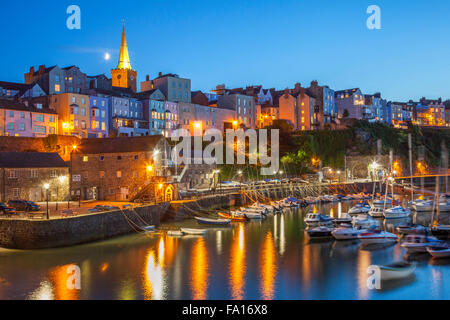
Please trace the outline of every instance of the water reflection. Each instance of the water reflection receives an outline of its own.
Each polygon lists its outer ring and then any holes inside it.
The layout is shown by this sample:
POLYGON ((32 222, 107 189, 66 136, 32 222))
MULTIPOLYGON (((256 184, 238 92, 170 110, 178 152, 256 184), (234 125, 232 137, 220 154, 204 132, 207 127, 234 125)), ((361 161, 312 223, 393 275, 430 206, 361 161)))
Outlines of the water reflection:
POLYGON ((192 296, 193 300, 203 300, 207 299, 207 292, 209 284, 209 267, 208 254, 205 241, 203 238, 199 238, 195 243, 192 249, 191 264, 191 280, 192 296))
POLYGON ((46 300, 46 301, 50 300, 54 300, 54 294, 52 285, 48 280, 41 282, 39 288, 32 292, 28 298, 30 300, 46 300))
POLYGON ((234 236, 232 242, 230 258, 230 283, 232 299, 235 300, 240 300, 244 299, 245 276, 246 272, 246 264, 245 260, 246 256, 245 247, 245 232, 244 225, 240 224, 237 232, 234 236))
POLYGON ((264 300, 272 300, 274 297, 274 292, 275 280, 277 271, 274 241, 273 237, 271 232, 268 232, 264 241, 263 246, 261 252, 260 260, 261 270, 261 298, 264 300))

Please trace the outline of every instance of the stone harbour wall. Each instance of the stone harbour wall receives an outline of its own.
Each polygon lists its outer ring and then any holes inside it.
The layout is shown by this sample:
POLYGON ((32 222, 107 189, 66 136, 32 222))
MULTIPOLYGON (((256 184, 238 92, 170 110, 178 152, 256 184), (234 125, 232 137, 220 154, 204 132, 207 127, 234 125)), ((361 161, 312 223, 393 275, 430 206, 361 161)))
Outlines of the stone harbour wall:
POLYGON ((135 232, 140 227, 151 225, 159 226, 161 219, 164 215, 169 205, 169 203, 151 206, 138 207, 133 210, 127 210, 87 215, 75 217, 47 220, 36 220, 0 219, 0 247, 11 249, 16 249, 27 250, 63 247, 76 245, 103 240, 135 232))

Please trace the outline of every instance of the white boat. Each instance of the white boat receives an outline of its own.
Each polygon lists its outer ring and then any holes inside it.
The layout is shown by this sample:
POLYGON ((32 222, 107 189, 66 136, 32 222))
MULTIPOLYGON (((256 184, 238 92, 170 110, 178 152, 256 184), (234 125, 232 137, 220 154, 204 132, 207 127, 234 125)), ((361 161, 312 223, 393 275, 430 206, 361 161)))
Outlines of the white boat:
POLYGON ((181 228, 181 232, 185 233, 183 234, 194 235, 205 235, 207 232, 207 230, 203 229, 199 229, 185 228, 181 228))
POLYGON ((260 213, 244 212, 237 212, 234 214, 239 215, 243 215, 249 219, 252 220, 262 220, 266 217, 264 215, 260 213))
POLYGON ((431 246, 435 246, 435 247, 439 246, 444 242, 437 240, 437 239, 433 237, 429 237, 425 235, 418 234, 414 235, 413 236, 412 234, 407 236, 401 246, 402 248, 406 249, 408 253, 425 253, 427 252, 427 248, 431 246))
POLYGON ((353 220, 353 219, 350 215, 346 213, 342 213, 340 217, 333 220, 336 225, 347 224, 351 224, 353 220))
POLYGON ((153 232, 157 229, 156 228, 155 226, 146 226, 142 227, 143 231, 148 232, 153 232))
POLYGON ((368 231, 363 229, 349 228, 337 228, 332 231, 332 233, 333 237, 337 240, 351 240, 358 239, 359 235, 367 232, 368 231))
POLYGON ((333 218, 329 216, 327 216, 320 214, 314 213, 310 213, 309 215, 308 213, 304 221, 308 226, 317 226, 321 225, 322 226, 333 225, 333 218))
POLYGON ((247 208, 241 207, 241 212, 249 212, 253 213, 268 214, 268 210, 265 208, 261 208, 251 207, 247 208))
POLYGON ((378 218, 383 218, 384 216, 384 208, 376 206, 375 206, 370 209, 369 214, 371 217, 378 218))
POLYGON ((442 212, 450 212, 450 202, 449 200, 445 201, 442 201, 442 198, 439 203, 439 211, 442 212))
POLYGON ((314 197, 309 196, 304 199, 304 200, 310 204, 317 204, 320 200, 321 199, 317 198, 314 197))
POLYGON ((380 226, 380 222, 371 217, 364 214, 362 214, 353 218, 352 224, 354 228, 367 229, 374 229, 379 227, 380 226))
POLYGON ((309 237, 312 238, 322 238, 331 237, 333 229, 324 226, 320 226, 312 229, 309 229, 306 231, 309 237))
POLYGON ((412 207, 415 211, 420 212, 430 212, 433 210, 434 202, 430 200, 426 200, 428 201, 415 201, 412 205, 412 207))
POLYGON ((382 281, 398 280, 410 277, 415 272, 416 268, 416 264, 412 263, 402 262, 398 262, 389 265, 383 266, 378 266, 380 270, 380 276, 382 281))
POLYGON ((365 203, 360 203, 350 209, 349 212, 350 215, 356 215, 360 214, 367 213, 369 212, 371 208, 369 204, 365 203))
POLYGON ((429 232, 430 230, 427 228, 420 225, 416 226, 399 226, 396 228, 396 232, 401 235, 416 234, 425 234, 429 232))
POLYGON ((383 231, 372 231, 374 232, 369 232, 360 234, 358 237, 359 241, 360 239, 364 245, 379 244, 384 244, 396 242, 398 241, 398 236, 392 233, 387 232, 383 231))
POLYGON ((387 207, 388 205, 389 207, 392 200, 388 198, 387 200, 383 199, 376 199, 373 201, 373 205, 375 206, 384 207, 385 203, 386 203, 387 207))
POLYGON ((168 231, 167 234, 168 236, 173 237, 181 237, 185 234, 181 231, 180 230, 176 231, 168 231))
POLYGON ((410 209, 406 209, 400 206, 396 206, 396 207, 385 210, 384 215, 385 218, 388 219, 396 219, 405 218, 411 215, 411 211, 410 209))
POLYGON ((450 249, 449 247, 445 248, 443 247, 439 248, 433 247, 428 247, 427 249, 428 253, 434 258, 437 259, 446 258, 450 258, 450 249))

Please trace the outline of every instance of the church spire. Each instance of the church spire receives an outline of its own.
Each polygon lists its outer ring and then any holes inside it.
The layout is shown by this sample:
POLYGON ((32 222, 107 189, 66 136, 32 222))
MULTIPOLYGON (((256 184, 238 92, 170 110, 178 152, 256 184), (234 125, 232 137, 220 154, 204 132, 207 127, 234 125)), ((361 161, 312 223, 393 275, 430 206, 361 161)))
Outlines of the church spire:
POLYGON ((127 69, 132 70, 129 55, 126 38, 125 30, 125 26, 123 24, 123 31, 122 36, 120 53, 119 62, 117 69, 127 69))

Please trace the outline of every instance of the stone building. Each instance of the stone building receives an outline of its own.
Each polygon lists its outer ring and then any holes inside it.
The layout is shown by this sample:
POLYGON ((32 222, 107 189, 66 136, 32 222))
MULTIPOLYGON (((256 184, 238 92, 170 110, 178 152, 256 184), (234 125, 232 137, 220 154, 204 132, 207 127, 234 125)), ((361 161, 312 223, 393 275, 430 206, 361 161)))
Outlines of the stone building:
POLYGON ((20 152, 0 152, 0 191, 1 201, 4 202, 11 200, 26 200, 40 202, 46 200, 46 192, 45 185, 48 184, 49 188, 49 201, 63 201, 67 199, 69 187, 68 170, 68 166, 60 156, 56 153, 20 152))
POLYGON ((166 140, 161 136, 144 136, 142 137, 125 137, 83 140, 72 157, 71 165, 72 175, 71 195, 74 199, 81 195, 81 200, 132 201, 140 197, 140 193, 148 190, 147 197, 154 197, 157 192, 164 192, 164 196, 171 192, 174 198, 174 187, 166 184, 171 181, 173 172, 170 157, 170 148, 166 140))
POLYGON ((111 70, 112 87, 125 88, 132 90, 135 94, 137 91, 137 72, 132 69, 129 56, 125 31, 125 26, 123 26, 122 38, 121 43, 120 53, 118 65, 116 69, 111 70))

